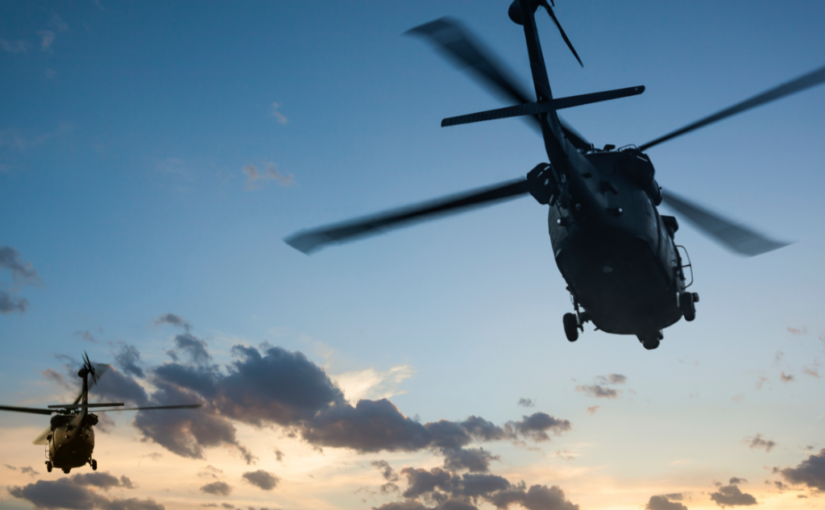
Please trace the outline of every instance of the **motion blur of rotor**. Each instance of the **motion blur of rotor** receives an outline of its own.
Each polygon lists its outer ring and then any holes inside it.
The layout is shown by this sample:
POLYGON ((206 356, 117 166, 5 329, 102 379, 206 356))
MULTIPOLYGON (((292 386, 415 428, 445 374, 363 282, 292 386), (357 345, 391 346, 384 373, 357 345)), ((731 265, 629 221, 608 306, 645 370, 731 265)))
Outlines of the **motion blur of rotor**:
POLYGON ((641 145, 617 149, 610 143, 599 150, 558 114, 556 110, 642 94, 645 87, 639 86, 561 98, 553 97, 538 35, 535 12, 544 8, 578 62, 584 66, 547 0, 514 0, 507 11, 511 20, 522 27, 530 61, 535 99, 517 82, 512 72, 458 22, 445 17, 413 28, 406 33, 424 37, 451 61, 512 106, 442 119, 443 127, 521 116, 540 132, 550 163, 541 163, 521 178, 415 205, 295 233, 284 240, 293 247, 308 254, 334 243, 342 243, 404 226, 528 195, 549 208, 549 228, 556 264, 569 286, 575 311, 564 316, 566 339, 575 341, 586 322, 592 322, 600 330, 613 334, 636 335, 646 349, 655 349, 663 337, 662 330, 680 320, 693 321, 698 294, 686 290, 693 284, 693 266, 684 247, 674 241, 679 225, 676 217, 659 214, 658 207, 662 202, 727 249, 744 256, 756 256, 789 245, 770 238, 658 185, 653 163, 645 151, 660 144, 738 114, 825 82, 825 66, 641 145))
POLYGON ((64 473, 69 473, 72 469, 89 464, 93 470, 97 470, 97 461, 92 458, 94 447, 94 427, 98 422, 98 415, 89 413, 89 409, 94 409, 98 413, 104 412, 191 409, 200 408, 202 404, 188 404, 165 406, 146 406, 127 408, 120 402, 88 403, 88 392, 111 367, 105 364, 93 364, 84 351, 82 366, 77 374, 82 380, 82 389, 71 404, 50 405, 45 408, 6 406, 0 405, 0 411, 5 411, 52 416, 49 427, 34 440, 33 445, 45 445, 47 456, 46 467, 50 473, 54 467, 62 469, 64 473), (91 385, 88 383, 91 376, 91 385))

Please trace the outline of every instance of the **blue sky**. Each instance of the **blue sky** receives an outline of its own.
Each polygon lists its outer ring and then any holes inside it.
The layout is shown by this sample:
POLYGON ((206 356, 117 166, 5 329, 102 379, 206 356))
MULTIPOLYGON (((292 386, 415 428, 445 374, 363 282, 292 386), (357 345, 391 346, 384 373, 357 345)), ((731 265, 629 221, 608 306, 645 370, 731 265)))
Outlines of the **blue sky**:
MULTIPOLYGON (((0 246, 12 247, 40 276, 25 282, 2 269, 1 289, 28 301, 27 310, 0 315, 2 402, 31 406, 67 397, 40 374, 63 364, 54 353, 111 362, 123 345, 135 345, 147 367, 165 363, 176 331, 154 324, 160 314, 175 313, 189 321, 219 364, 230 361, 230 346, 268 344, 304 353, 351 395, 388 396, 403 414, 428 422, 478 415, 499 424, 538 410, 573 422, 571 430, 534 450, 512 445, 489 446, 502 458, 491 469, 513 481, 560 486, 571 501, 587 509, 643 507, 656 494, 685 493, 688 508, 711 508, 713 484, 735 476, 750 480, 743 488, 768 509, 821 504, 821 496, 801 485, 780 493, 762 482, 782 479, 762 466, 795 466, 825 445, 820 361, 823 357, 825 275, 822 270, 825 87, 812 89, 649 150, 661 184, 794 245, 751 260, 730 255, 684 223, 676 239, 689 248, 701 297, 696 321, 668 328, 661 349, 646 353, 634 338, 587 331, 575 345, 565 341, 560 317, 572 308, 550 252, 545 209, 527 198, 306 256, 281 241, 297 230, 513 178, 547 159, 537 135, 516 119, 441 129, 441 118, 503 105, 405 30, 447 14, 462 20, 526 82, 529 71, 522 33, 506 16, 506 2, 271 2, 9 2, 0 6, 0 246), (594 399, 575 389, 614 372, 628 377, 616 399, 594 399), (758 433, 778 444, 769 451, 749 448, 742 440, 758 433), (516 406, 519 397, 537 401, 535 410, 516 406), (249 179, 250 165, 269 178, 249 179), (567 449, 575 460, 554 455, 567 449)), ((565 111, 563 115, 596 145, 641 143, 824 64, 825 38, 820 27, 825 7, 812 2, 560 2, 555 10, 586 66, 581 70, 546 17, 538 22, 552 85, 559 96, 645 84, 644 95, 565 111)), ((394 501, 374 495, 364 504, 352 492, 381 478, 368 462, 386 458, 395 468, 440 466, 441 458, 428 452, 363 455, 341 448, 319 460, 298 440, 292 447, 309 467, 260 460, 284 481, 268 506, 299 509, 302 495, 318 490, 304 474, 333 489, 307 508, 366 508, 394 501), (353 480, 321 470, 311 462, 350 466, 353 480)), ((232 499, 219 500, 198 490, 196 471, 221 461, 228 478, 239 459, 208 449, 206 460, 185 459, 145 442, 124 416, 113 434, 99 439, 141 454, 159 451, 194 492, 165 502, 163 488, 125 462, 111 473, 132 475, 154 499, 172 509, 212 501, 253 505, 239 483, 232 499)), ((43 420, 10 414, 0 417, 4 464, 41 468, 40 450, 16 439, 36 436, 43 420)), ((243 438, 254 446, 280 431, 253 429, 243 438)), ((4 493, 0 505, 30 509, 30 504, 4 493)), ((32 482, 25 474, 9 471, 9 488, 32 482)))

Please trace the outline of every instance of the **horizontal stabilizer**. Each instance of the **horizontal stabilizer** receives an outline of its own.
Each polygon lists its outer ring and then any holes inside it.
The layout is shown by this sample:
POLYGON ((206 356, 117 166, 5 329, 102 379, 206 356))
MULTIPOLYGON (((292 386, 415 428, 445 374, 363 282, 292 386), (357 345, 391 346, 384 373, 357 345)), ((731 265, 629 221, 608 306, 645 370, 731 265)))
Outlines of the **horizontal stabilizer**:
POLYGON ((440 126, 444 127, 514 117, 532 115, 599 102, 637 95, 644 92, 645 86, 639 86, 608 91, 560 98, 542 103, 530 103, 448 118, 443 119, 440 126))

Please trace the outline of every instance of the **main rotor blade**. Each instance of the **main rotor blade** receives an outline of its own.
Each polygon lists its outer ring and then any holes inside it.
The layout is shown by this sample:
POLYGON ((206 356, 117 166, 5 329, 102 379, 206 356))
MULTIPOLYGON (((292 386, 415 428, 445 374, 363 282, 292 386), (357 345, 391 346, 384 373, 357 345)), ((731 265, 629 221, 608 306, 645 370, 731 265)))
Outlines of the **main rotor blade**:
POLYGON ((34 445, 44 445, 48 444, 48 437, 52 432, 50 427, 47 427, 43 432, 34 439, 32 443, 34 445))
MULTIPOLYGON (((408 30, 406 34, 419 35, 427 38, 458 67, 468 69, 474 77, 500 97, 506 100, 521 104, 534 102, 527 90, 520 85, 512 72, 476 38, 456 20, 444 17, 408 30)), ((560 123, 565 134, 574 146, 580 149, 590 148, 592 144, 567 122, 560 117, 560 123)), ((525 117, 532 127, 540 131, 540 123, 537 116, 525 117)))
POLYGON ((0 406, 0 411, 5 411, 25 413, 31 414, 50 415, 58 411, 48 409, 36 408, 21 407, 7 406, 0 406))
POLYGON ((738 224, 696 204, 667 190, 663 194, 663 201, 687 219, 704 233, 710 236, 725 247, 739 254, 746 256, 754 256, 784 247, 791 243, 772 240, 742 225, 738 224))
POLYGON ((682 128, 637 147, 642 151, 671 139, 745 111, 806 89, 825 82, 825 66, 791 81, 771 89, 763 93, 741 102, 719 112, 699 120, 682 128))
POLYGON ((505 200, 515 198, 528 192, 527 180, 522 178, 446 197, 344 222, 298 232, 286 238, 286 243, 307 255, 331 243, 341 243, 408 225, 420 221, 430 220, 441 216, 463 212, 472 208, 488 205, 505 200))
POLYGON ((94 412, 131 411, 158 410, 183 409, 193 409, 202 407, 203 404, 190 404, 186 405, 157 406, 148 406, 128 408, 123 408, 105 409, 97 410, 94 412))
POLYGON ((93 403, 89 404, 67 404, 49 405, 48 408, 53 409, 66 409, 68 410, 82 408, 112 407, 117 406, 123 406, 123 403, 93 403))

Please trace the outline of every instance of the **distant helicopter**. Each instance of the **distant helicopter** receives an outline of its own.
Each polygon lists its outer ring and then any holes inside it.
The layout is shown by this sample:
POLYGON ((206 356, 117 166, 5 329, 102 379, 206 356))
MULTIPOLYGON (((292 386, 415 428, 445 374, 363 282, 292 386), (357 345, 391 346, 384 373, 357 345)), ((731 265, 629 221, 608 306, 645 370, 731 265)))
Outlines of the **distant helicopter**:
POLYGON ((49 473, 55 467, 60 468, 67 474, 74 468, 81 467, 88 463, 93 470, 97 470, 97 462, 92 456, 94 445, 94 427, 98 422, 98 416, 87 411, 91 408, 117 407, 113 409, 100 409, 96 412, 157 410, 172 409, 192 409, 201 407, 201 404, 123 408, 124 403, 88 403, 88 377, 91 376, 93 385, 97 383, 98 378, 108 369, 108 365, 98 365, 99 374, 84 352, 84 364, 77 375, 83 379, 82 390, 72 404, 58 405, 49 405, 48 409, 5 406, 0 406, 0 411, 8 411, 47 415, 56 414, 51 420, 50 426, 32 442, 36 445, 48 445, 46 467, 49 473))
POLYGON ((563 325, 568 341, 576 341, 585 322, 592 321, 597 329, 613 334, 635 335, 647 350, 659 347, 663 329, 682 319, 694 321, 699 294, 686 291, 693 282, 692 266, 685 248, 674 243, 679 224, 674 216, 660 215, 657 208, 663 201, 712 238, 741 255, 753 256, 786 246, 665 190, 658 185, 651 160, 644 151, 668 140, 825 81, 824 67, 644 144, 617 149, 612 144, 597 149, 556 113, 560 109, 641 94, 643 86, 561 98, 553 98, 538 35, 534 13, 542 6, 550 16, 577 61, 582 62, 546 0, 514 0, 508 13, 512 21, 523 26, 537 101, 533 101, 504 68, 456 22, 445 17, 412 29, 407 33, 428 37, 442 52, 504 98, 519 105, 444 119, 441 127, 520 116, 539 127, 550 163, 539 164, 522 178, 428 202, 297 233, 285 239, 288 244, 307 254, 333 243, 340 243, 417 222, 530 194, 542 205, 549 205, 549 232, 557 266, 568 285, 575 312, 564 314, 563 325))

